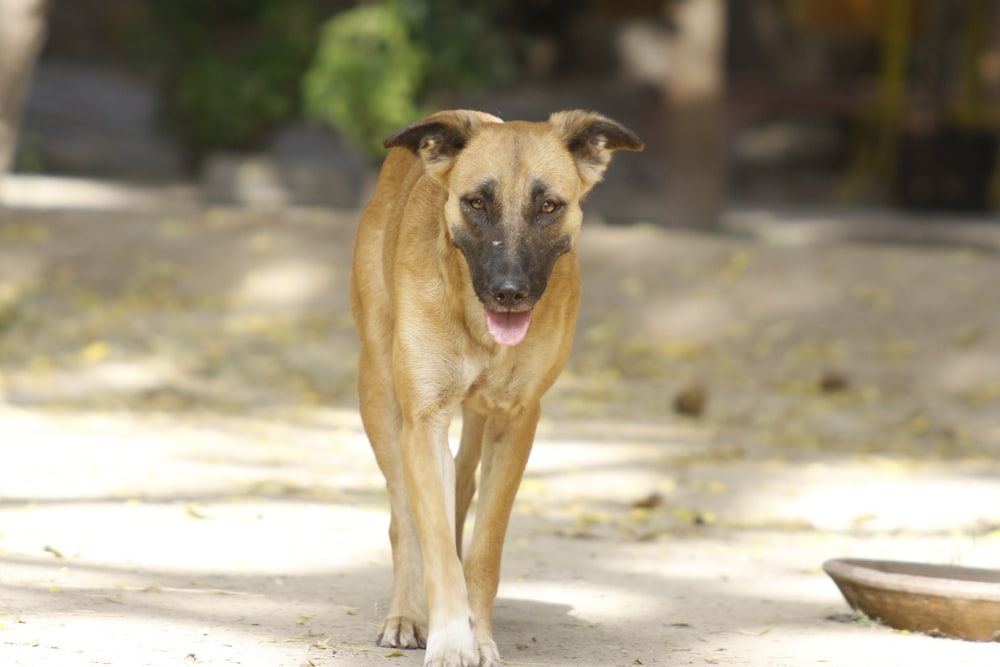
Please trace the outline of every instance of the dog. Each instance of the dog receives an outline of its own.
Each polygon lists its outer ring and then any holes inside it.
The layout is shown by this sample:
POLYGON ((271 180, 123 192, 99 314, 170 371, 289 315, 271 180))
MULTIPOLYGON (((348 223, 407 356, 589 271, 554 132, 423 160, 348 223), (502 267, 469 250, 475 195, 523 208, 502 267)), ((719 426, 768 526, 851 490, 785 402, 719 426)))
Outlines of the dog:
POLYGON ((390 532, 394 577, 390 604, 376 643, 392 648, 426 648, 425 665, 440 667, 500 667, 500 657, 492 635, 492 608, 498 587, 502 549, 511 509, 533 442, 542 396, 559 375, 570 353, 580 298, 579 269, 575 243, 582 226, 581 201, 603 175, 614 150, 642 150, 643 143, 631 130, 599 114, 580 111, 556 112, 545 122, 505 122, 487 113, 462 110, 438 112, 395 132, 383 142, 388 152, 371 200, 360 218, 353 256, 350 306, 361 343, 357 391, 363 424, 386 482, 391 509, 390 532), (463 524, 476 488, 475 472, 481 461, 480 493, 470 545, 463 559, 463 524), (459 451, 452 459, 447 436, 451 418, 461 409, 462 429, 459 451))

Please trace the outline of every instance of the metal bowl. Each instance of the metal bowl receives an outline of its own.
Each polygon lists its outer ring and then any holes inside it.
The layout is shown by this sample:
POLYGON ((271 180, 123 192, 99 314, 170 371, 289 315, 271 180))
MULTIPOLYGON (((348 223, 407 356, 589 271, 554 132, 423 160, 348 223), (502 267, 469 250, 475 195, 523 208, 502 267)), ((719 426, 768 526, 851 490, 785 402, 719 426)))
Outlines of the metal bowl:
POLYGON ((943 565, 860 559, 832 559, 824 563, 823 568, 833 579, 850 605, 868 616, 894 628, 941 636, 977 641, 1000 641, 1000 571, 943 565))

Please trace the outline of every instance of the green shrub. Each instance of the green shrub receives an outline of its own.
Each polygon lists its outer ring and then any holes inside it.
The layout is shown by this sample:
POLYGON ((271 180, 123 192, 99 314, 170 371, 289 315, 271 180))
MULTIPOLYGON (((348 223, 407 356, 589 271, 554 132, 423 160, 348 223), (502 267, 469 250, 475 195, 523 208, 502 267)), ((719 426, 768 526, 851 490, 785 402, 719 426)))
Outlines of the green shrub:
POLYGON ((507 43, 507 33, 499 27, 500 1, 494 0, 477 4, 474 9, 457 0, 382 0, 345 11, 329 19, 322 29, 315 58, 303 82, 305 108, 309 115, 328 123, 374 158, 384 155, 381 143, 385 136, 423 114, 420 103, 429 88, 464 88, 491 82, 509 75, 513 70, 512 50, 507 43))
POLYGON ((382 155, 382 139, 394 129, 404 125, 420 115, 417 100, 427 72, 428 56, 424 47, 414 41, 396 5, 386 4, 360 6, 341 13, 328 20, 323 26, 315 58, 303 81, 304 106, 310 115, 327 122, 372 156, 382 155))

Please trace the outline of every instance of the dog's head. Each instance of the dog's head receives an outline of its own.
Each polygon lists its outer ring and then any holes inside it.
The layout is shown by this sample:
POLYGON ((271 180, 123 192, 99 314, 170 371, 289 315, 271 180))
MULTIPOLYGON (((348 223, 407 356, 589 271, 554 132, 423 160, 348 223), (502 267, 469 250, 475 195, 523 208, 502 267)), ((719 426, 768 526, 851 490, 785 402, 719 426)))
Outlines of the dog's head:
POLYGON ((594 112, 566 111, 553 114, 546 123, 504 122, 494 116, 474 111, 447 111, 434 114, 396 132, 385 141, 385 147, 407 147, 422 159, 426 173, 449 192, 444 212, 450 242, 462 252, 468 264, 474 291, 485 308, 488 329, 498 344, 515 345, 524 339, 530 322, 531 311, 545 290, 557 259, 573 247, 582 222, 580 203, 589 190, 601 179, 615 149, 642 150, 643 142, 627 128, 594 112))

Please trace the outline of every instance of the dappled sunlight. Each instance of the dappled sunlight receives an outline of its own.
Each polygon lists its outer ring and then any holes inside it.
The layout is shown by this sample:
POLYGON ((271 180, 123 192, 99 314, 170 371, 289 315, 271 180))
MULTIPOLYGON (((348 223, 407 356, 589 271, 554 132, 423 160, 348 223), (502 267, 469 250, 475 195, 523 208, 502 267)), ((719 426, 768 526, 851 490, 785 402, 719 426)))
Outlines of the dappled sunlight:
POLYGON ((611 621, 618 623, 647 618, 651 607, 663 606, 665 601, 654 594, 645 591, 624 589, 618 586, 609 586, 593 581, 581 581, 557 582, 544 580, 525 582, 502 582, 498 596, 506 598, 513 598, 563 604, 571 608, 571 615, 593 623, 598 623, 611 621))
MULTIPOLYGON (((739 651, 793 665, 808 656, 837 662, 840 642, 893 643, 902 664, 911 667, 941 646, 905 643, 894 633, 825 619, 848 609, 819 566, 831 556, 879 557, 997 567, 1000 562, 999 422, 994 368, 1000 358, 996 312, 983 308, 997 279, 995 264, 972 252, 852 246, 796 249, 655 228, 595 228, 581 236, 584 290, 580 325, 569 367, 546 399, 537 439, 512 516, 497 617, 500 648, 512 662, 599 664, 726 660, 741 665, 739 651), (704 392, 700 409, 680 414, 676 396, 690 386, 704 392)), ((386 492, 354 407, 357 347, 346 292, 354 219, 337 213, 209 210, 197 215, 39 218, 23 212, 0 240, 0 321, 0 583, 17 604, 0 604, 3 639, 31 651, 32 623, 82 627, 80 609, 108 615, 114 632, 136 637, 156 626, 187 654, 251 663, 294 650, 299 662, 330 655, 366 660, 389 592, 391 571, 386 492)), ((114 655, 73 630, 52 645, 81 641, 94 656, 114 655)), ((457 446, 460 419, 449 433, 457 446)))
POLYGON ((538 440, 516 506, 519 513, 542 518, 554 532, 572 535, 639 540, 665 538, 691 524, 724 526, 735 529, 778 529, 808 531, 947 533, 960 530, 983 535, 1000 527, 1000 507, 993 500, 1000 496, 1000 470, 995 463, 979 460, 933 463, 872 457, 842 458, 822 457, 809 462, 784 461, 776 458, 751 460, 702 440, 605 443, 580 440, 560 442, 538 440))
POLYGON ((59 558, 78 564, 91 563, 107 567, 128 568, 156 563, 158 572, 178 574, 195 571, 239 573, 244 576, 284 572, 293 561, 297 574, 320 574, 352 566, 384 551, 388 558, 386 532, 369 530, 374 524, 388 528, 384 510, 364 506, 354 507, 349 499, 332 507, 332 502, 283 499, 279 502, 264 496, 191 498, 182 496, 161 501, 66 501, 33 506, 0 509, 4 527, 3 552, 10 554, 42 553, 43 547, 59 554, 59 558), (336 531, 326 528, 335 519, 336 531), (344 541, 344 533, 354 537, 344 541))
MULTIPOLYGON (((3 555, 0 582, 19 602, 17 619, 0 615, 10 639, 27 647, 33 622, 72 624, 47 647, 91 646, 91 639, 74 631, 96 615, 111 614, 106 626, 129 636, 155 628, 174 645, 203 656, 269 655, 276 643, 293 642, 304 656, 357 655, 369 649, 389 588, 391 565, 387 536, 388 512, 382 483, 354 411, 309 409, 248 417, 202 414, 93 414, 5 408, 0 428, 3 442, 32 442, 18 451, 19 465, 0 468, 0 551, 3 555)), ((1000 556, 1000 538, 982 529, 947 538, 920 530, 926 518, 919 493, 952 495, 953 529, 961 527, 957 514, 973 493, 997 491, 989 470, 928 465, 910 480, 891 460, 852 467, 844 463, 801 465, 729 460, 726 452, 699 439, 697 429, 627 423, 618 429, 569 423, 543 427, 511 525, 497 610, 498 641, 513 658, 558 665, 598 637, 600 646, 587 652, 587 665, 662 659, 676 651, 703 661, 725 645, 728 654, 805 655, 816 645, 836 658, 829 642, 866 640, 873 629, 824 619, 847 609, 819 567, 826 558, 845 555, 891 556, 995 564, 1000 556), (799 523, 764 525, 733 520, 738 514, 792 509, 809 520, 835 509, 839 519, 877 505, 873 495, 845 508, 839 495, 867 487, 881 489, 915 514, 900 528, 862 522, 838 533, 799 523), (955 486, 941 487, 953 474, 955 486)))
POLYGON ((346 278, 354 220, 342 214, 319 211, 291 211, 239 214, 229 209, 210 209, 196 213, 163 215, 115 212, 92 219, 81 213, 48 216, 27 210, 13 213, 0 238, 0 373, 7 400, 26 405, 53 405, 97 409, 210 409, 235 412, 264 405, 316 405, 322 402, 354 403, 353 366, 337 371, 329 368, 332 356, 354 357, 357 346, 347 307, 346 278), (74 223, 79 216, 88 219, 82 228, 74 223))
POLYGON ((117 183, 104 180, 33 174, 9 174, 0 179, 0 204, 11 208, 45 210, 50 208, 103 211, 114 210, 135 210, 162 211, 166 202, 182 209, 193 209, 198 198, 192 186, 147 186, 117 183))
POLYGON ((268 263, 255 267, 245 275, 235 297, 244 308, 295 308, 321 297, 323 293, 332 290, 340 292, 346 290, 346 286, 336 281, 334 271, 329 267, 319 263, 308 263, 301 260, 289 260, 268 263))
POLYGON ((161 502, 249 500, 262 496, 289 496, 307 500, 346 503, 354 502, 353 493, 381 495, 383 483, 355 414, 334 410, 306 415, 295 411, 253 418, 217 415, 190 416, 182 422, 167 414, 64 413, 1 409, 0 440, 11 445, 6 454, 9 465, 0 467, 0 501, 11 503, 71 503, 77 501, 161 502), (345 459, 354 462, 345 468, 345 459))

